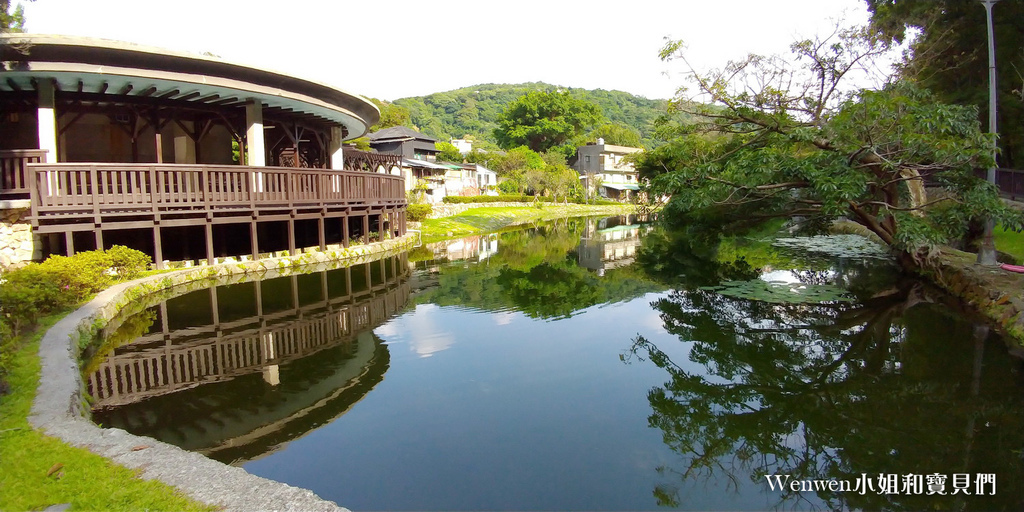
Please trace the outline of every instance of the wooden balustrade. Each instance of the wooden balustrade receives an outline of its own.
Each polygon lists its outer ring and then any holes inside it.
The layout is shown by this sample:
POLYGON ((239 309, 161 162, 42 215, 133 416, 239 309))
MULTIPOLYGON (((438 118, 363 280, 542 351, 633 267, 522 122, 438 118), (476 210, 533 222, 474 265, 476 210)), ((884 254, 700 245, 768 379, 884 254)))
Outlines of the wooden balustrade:
POLYGON ((29 198, 30 191, 27 164, 44 162, 46 150, 30 149, 22 149, 18 150, 0 150, 0 199, 25 199, 29 198))
POLYGON ((84 216, 99 216, 151 212, 156 215, 167 212, 194 211, 209 211, 244 208, 261 209, 276 207, 323 207, 349 204, 394 205, 406 202, 403 177, 385 174, 321 169, 165 164, 66 164, 31 164, 27 166, 34 218, 75 215, 84 216))

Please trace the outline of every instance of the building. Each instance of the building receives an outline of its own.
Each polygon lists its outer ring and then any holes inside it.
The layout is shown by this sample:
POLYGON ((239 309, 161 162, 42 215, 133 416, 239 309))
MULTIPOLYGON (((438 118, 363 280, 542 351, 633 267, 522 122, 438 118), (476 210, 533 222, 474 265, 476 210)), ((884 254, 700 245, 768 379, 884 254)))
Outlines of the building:
POLYGON ((450 143, 458 149, 458 151, 464 155, 471 152, 472 150, 473 141, 468 139, 451 139, 450 143))
MULTIPOLYGON (((6 237, 4 244, 30 245, 31 259, 121 244, 148 252, 161 267, 165 260, 208 260, 226 256, 258 257, 283 251, 294 254, 306 248, 346 245, 354 238, 388 237, 404 233, 405 191, 397 157, 344 151, 342 141, 362 136, 379 118, 379 110, 367 99, 331 86, 272 71, 235 64, 221 59, 101 39, 46 35, 10 34, 0 36, 0 60, 4 67, 0 93, 0 218, 30 235, 27 240, 6 237)), ((26 255, 3 252, 3 267, 26 255)))
POLYGON ((626 156, 643 151, 641 148, 605 144, 603 139, 599 139, 596 143, 578 147, 576 161, 573 167, 580 174, 583 184, 588 191, 610 199, 624 201, 629 199, 639 188, 637 173, 632 164, 626 160, 626 156))
POLYGON ((431 203, 440 203, 448 193, 446 185, 449 166, 436 162, 436 155, 440 152, 436 147, 436 140, 411 128, 400 126, 396 126, 368 134, 371 148, 379 153, 400 156, 402 173, 405 178, 405 191, 422 195, 422 200, 431 203))

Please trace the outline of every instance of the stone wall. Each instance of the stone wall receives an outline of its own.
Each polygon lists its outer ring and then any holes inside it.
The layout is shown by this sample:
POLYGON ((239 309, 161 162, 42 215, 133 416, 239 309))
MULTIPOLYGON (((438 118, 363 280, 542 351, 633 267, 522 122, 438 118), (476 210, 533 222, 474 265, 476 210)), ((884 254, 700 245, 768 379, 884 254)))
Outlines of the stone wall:
POLYGON ((1024 274, 1015 273, 1004 270, 997 266, 991 267, 975 264, 976 255, 945 248, 941 252, 936 266, 922 272, 925 276, 984 315, 1004 334, 1010 338, 1011 350, 1018 355, 1024 356, 1024 274))
POLYGON ((41 257, 41 250, 38 235, 33 234, 28 218, 30 212, 29 207, 12 201, 8 201, 0 206, 0 271, 15 267, 41 257))

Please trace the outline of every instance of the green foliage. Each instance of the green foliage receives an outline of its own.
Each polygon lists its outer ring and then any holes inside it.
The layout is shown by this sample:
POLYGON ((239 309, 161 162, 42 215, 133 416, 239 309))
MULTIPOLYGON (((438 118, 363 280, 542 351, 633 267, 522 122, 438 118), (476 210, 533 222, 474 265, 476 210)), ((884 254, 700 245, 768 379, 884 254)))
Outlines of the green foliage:
POLYGON ((9 0, 0 0, 0 33, 8 32, 19 33, 24 31, 25 18, 24 17, 24 7, 19 3, 11 12, 9 0))
POLYGON ((410 120, 410 115, 409 110, 399 105, 376 99, 370 99, 377 106, 380 111, 380 119, 377 124, 373 125, 368 131, 372 133, 384 129, 396 126, 405 126, 412 127, 410 120))
POLYGON ((802 41, 792 46, 803 68, 795 68, 780 59, 753 56, 705 74, 694 74, 695 85, 716 104, 703 106, 680 98, 673 105, 693 115, 693 123, 680 127, 675 140, 636 158, 640 176, 651 181, 652 194, 673 196, 665 213, 689 218, 756 218, 802 216, 819 225, 845 215, 874 233, 895 251, 904 267, 918 266, 929 259, 935 246, 963 231, 969 218, 988 215, 1011 227, 1021 226, 1024 216, 1003 206, 993 188, 973 176, 973 169, 990 165, 991 138, 979 130, 975 109, 938 103, 933 95, 907 82, 896 82, 876 91, 864 90, 847 97, 838 94, 845 73, 880 52, 862 31, 847 30, 826 41, 802 41), (955 204, 938 215, 928 215, 929 204, 921 177, 924 173, 946 189, 955 204), (748 87, 752 83, 762 84, 760 89, 748 87))
POLYGON ((594 103, 572 97, 568 92, 529 92, 506 106, 497 119, 498 125, 494 133, 500 147, 511 148, 524 145, 537 152, 544 152, 571 142, 602 119, 601 111, 594 103))
POLYGON ((429 204, 411 204, 407 206, 408 220, 412 221, 419 222, 429 217, 432 212, 432 206, 429 204))
MULTIPOLYGON (((900 71, 903 77, 931 90, 945 103, 976 106, 983 124, 987 127, 989 92, 986 12, 980 2, 968 0, 866 0, 871 16, 871 28, 877 36, 885 40, 904 41, 909 30, 919 33, 911 42, 911 50, 900 71)), ((1024 37, 1024 0, 1002 0, 992 8, 996 51, 999 145, 1001 150, 999 158, 1002 167, 1020 168, 1024 163, 1024 126, 1012 120, 1024 117, 1024 37)))
POLYGON ((149 267, 150 258, 141 252, 121 246, 115 246, 106 251, 84 251, 70 257, 52 256, 42 263, 32 263, 24 267, 3 274, 3 281, 0 285, 0 316, 4 317, 16 334, 33 324, 41 315, 75 305, 116 282, 133 279, 149 267))
POLYGON ((452 144, 447 142, 439 141, 435 143, 436 150, 437 149, 441 152, 436 155, 437 160, 442 161, 460 163, 463 161, 463 156, 459 150, 452 144))
POLYGON ((591 102, 599 107, 609 121, 629 127, 640 132, 645 140, 645 145, 653 144, 656 130, 655 121, 665 113, 666 100, 651 100, 620 91, 590 90, 575 88, 563 88, 543 83, 525 83, 521 84, 482 84, 426 96, 400 99, 394 103, 409 109, 412 124, 419 127, 421 132, 440 140, 471 135, 476 139, 475 147, 482 147, 496 142, 494 131, 498 126, 498 115, 506 106, 525 94, 534 91, 553 92, 564 89, 573 97, 591 102))
POLYGON ((60 316, 54 315, 41 320, 40 329, 33 334, 32 339, 18 339, 14 350, 8 352, 8 337, 2 337, 3 352, 10 363, 8 379, 11 393, 0 398, 0 460, 5 461, 0 477, 0 510, 42 510, 55 505, 69 503, 72 510, 132 511, 145 510, 211 511, 216 508, 196 502, 170 486, 154 480, 142 480, 135 472, 82 448, 73 447, 32 427, 27 420, 40 378, 39 341, 46 329, 58 320, 60 316), (58 463, 63 465, 57 472, 49 472, 58 463))
POLYGON ((588 142, 593 142, 600 138, 602 138, 606 144, 618 145, 630 147, 642 147, 641 135, 636 129, 616 123, 606 123, 591 131, 587 136, 588 142))

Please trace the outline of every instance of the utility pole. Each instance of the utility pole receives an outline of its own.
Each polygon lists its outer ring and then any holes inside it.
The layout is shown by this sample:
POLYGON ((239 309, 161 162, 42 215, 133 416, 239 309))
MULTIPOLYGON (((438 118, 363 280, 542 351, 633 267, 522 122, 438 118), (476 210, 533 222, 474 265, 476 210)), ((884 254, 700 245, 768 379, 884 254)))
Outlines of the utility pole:
MULTIPOLYGON (((980 0, 986 10, 987 20, 989 67, 989 133, 997 135, 996 116, 996 69, 994 43, 994 33, 992 13, 992 9, 997 0, 980 0)), ((984 230, 981 245, 978 252, 977 264, 993 266, 998 264, 996 257, 996 250, 993 237, 994 220, 987 217, 984 221, 984 230)), ((993 138, 992 156, 994 164, 987 171, 987 181, 996 186, 996 172, 995 161, 997 150, 996 138, 993 138)))

